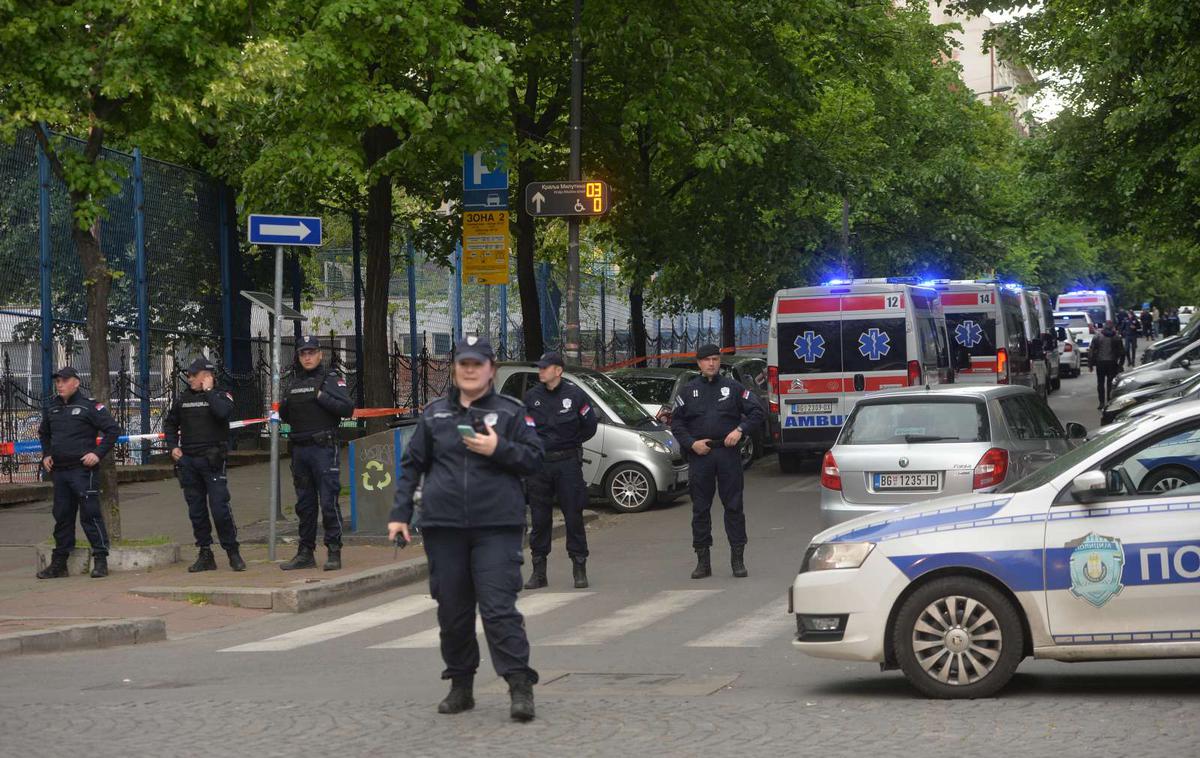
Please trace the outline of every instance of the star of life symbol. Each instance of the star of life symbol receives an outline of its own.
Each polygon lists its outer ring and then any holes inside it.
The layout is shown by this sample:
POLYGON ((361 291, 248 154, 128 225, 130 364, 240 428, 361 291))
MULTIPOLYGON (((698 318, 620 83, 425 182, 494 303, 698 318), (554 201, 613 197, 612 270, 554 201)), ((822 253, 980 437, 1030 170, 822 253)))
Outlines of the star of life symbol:
POLYGON ((873 361, 879 360, 890 352, 890 336, 886 333, 877 328, 872 328, 860 335, 859 342, 859 353, 873 361))
POLYGON ((800 360, 811 364, 825 355, 825 340, 823 336, 808 330, 795 338, 794 343, 795 349, 793 354, 800 360))
POLYGON ((958 324, 955 328, 954 336, 957 343, 965 347, 970 348, 980 344, 983 338, 982 329, 979 324, 971 320, 965 320, 958 324))

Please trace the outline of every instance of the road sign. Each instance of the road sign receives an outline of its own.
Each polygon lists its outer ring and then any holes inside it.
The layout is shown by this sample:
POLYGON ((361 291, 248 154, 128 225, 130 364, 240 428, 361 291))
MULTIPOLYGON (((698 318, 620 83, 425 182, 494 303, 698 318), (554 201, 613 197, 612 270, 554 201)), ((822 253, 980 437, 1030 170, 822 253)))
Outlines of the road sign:
POLYGON ((322 219, 315 217, 285 216, 251 214, 248 219, 248 241, 252 244, 266 245, 317 246, 322 245, 322 219))
POLYGON ((463 218, 462 275, 464 283, 497 285, 509 283, 509 212, 501 210, 495 211, 464 211, 463 218))
POLYGON ((486 166, 486 161, 490 160, 494 163, 499 159, 506 158, 506 146, 502 146, 495 151, 495 158, 491 158, 483 151, 464 153, 463 168, 463 208, 469 210, 506 210, 508 206, 508 171, 486 166))
POLYGON ((532 183, 527 186, 525 192, 525 205, 527 213, 533 216, 600 216, 609 210, 609 190, 606 182, 595 180, 579 181, 550 182, 532 183))

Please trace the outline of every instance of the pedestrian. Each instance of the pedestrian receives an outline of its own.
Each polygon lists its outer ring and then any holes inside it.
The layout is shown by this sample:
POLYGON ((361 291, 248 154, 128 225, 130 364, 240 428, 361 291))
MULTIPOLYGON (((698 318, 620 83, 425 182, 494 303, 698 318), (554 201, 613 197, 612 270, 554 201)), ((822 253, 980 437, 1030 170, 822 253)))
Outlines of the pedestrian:
POLYGON ((163 431, 185 499, 198 552, 196 560, 187 570, 191 573, 216 570, 217 566, 211 547, 214 523, 221 547, 225 550, 232 571, 245 571, 246 565, 240 554, 236 525, 231 508, 226 471, 230 416, 233 409, 233 396, 215 386, 216 367, 208 359, 201 357, 194 360, 187 369, 187 387, 174 402, 164 421, 163 431))
POLYGON ((692 539, 698 562, 691 578, 697 579, 711 576, 711 510, 714 491, 718 489, 723 507, 725 530, 730 545, 732 573, 736 577, 748 576, 744 561, 744 549, 747 542, 746 524, 743 506, 743 471, 739 445, 742 437, 762 425, 765 415, 761 406, 749 390, 734 380, 720 374, 720 355, 717 346, 709 344, 700 347, 696 354, 701 375, 684 386, 677 396, 670 429, 689 458, 689 490, 692 502, 692 539))
POLYGON ((445 665, 442 678, 452 681, 448 696, 437 706, 439 714, 459 713, 474 708, 473 683, 480 659, 475 621, 478 608, 494 669, 509 685, 512 719, 525 722, 535 717, 532 686, 538 681, 537 672, 529 666, 530 646, 516 600, 521 587, 522 540, 525 522, 525 502, 521 478, 536 473, 543 463, 543 450, 531 418, 520 401, 494 392, 495 354, 486 339, 470 336, 456 343, 453 365, 453 383, 447 395, 427 404, 403 453, 400 474, 388 526, 389 538, 410 539, 414 516, 414 492, 421 483, 422 496, 417 518, 429 562, 430 592, 437 604, 441 654, 445 665))
POLYGON ((1124 350, 1126 360, 1131 368, 1135 365, 1137 352, 1138 334, 1137 322, 1133 319, 1128 319, 1125 323, 1124 328, 1120 331, 1124 341, 1124 350))
POLYGON ((342 419, 352 416, 354 405, 347 392, 345 380, 324 365, 322 351, 316 336, 305 336, 298 344, 299 369, 279 408, 280 419, 290 425, 291 468, 297 499, 295 509, 299 522, 299 547, 294 558, 280 566, 284 571, 316 567, 315 556, 318 505, 321 514, 327 560, 323 567, 325 571, 342 569, 341 554, 343 521, 338 500, 340 489, 340 456, 336 431, 342 419))
POLYGON ((1113 382, 1125 359, 1125 349, 1121 339, 1116 332, 1112 321, 1107 321, 1100 333, 1093 339, 1089 348, 1089 369, 1097 374, 1098 409, 1104 409, 1111 392, 1113 382))
POLYGON ((1154 306, 1151 310, 1151 315, 1153 327, 1155 331, 1154 334, 1157 337, 1162 336, 1162 322, 1161 313, 1158 307, 1154 306))
POLYGON ((526 392, 524 402, 545 451, 543 467, 528 478, 531 519, 529 545, 532 558, 532 569, 525 590, 547 587, 547 562, 551 547, 552 515, 556 500, 563 514, 566 530, 566 550, 572 562, 574 588, 588 588, 586 563, 589 553, 583 518, 583 510, 587 501, 587 490, 582 471, 582 445, 597 432, 598 419, 587 394, 572 382, 563 378, 565 365, 559 352, 547 352, 537 363, 540 384, 526 392))
POLYGON ((50 564, 36 574, 39 579, 67 577, 67 560, 75 545, 75 527, 76 513, 91 547, 92 563, 91 578, 107 577, 108 536, 99 500, 99 466, 102 459, 110 452, 123 432, 103 403, 96 402, 81 391, 79 375, 73 367, 63 367, 53 374, 56 397, 50 401, 38 430, 43 456, 42 464, 53 480, 54 547, 50 564))
POLYGON ((1143 310, 1141 316, 1142 335, 1148 340, 1152 340, 1154 336, 1153 333, 1153 317, 1149 311, 1143 310))

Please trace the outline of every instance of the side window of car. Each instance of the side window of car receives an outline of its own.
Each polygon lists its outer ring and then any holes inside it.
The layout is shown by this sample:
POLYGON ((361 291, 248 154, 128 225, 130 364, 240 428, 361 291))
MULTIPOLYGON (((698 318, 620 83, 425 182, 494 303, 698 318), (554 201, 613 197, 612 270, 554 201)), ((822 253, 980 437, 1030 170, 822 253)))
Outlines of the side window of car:
POLYGON ((1025 404, 1029 416, 1034 423, 1035 437, 1041 439, 1064 439, 1066 435, 1065 430, 1057 417, 1044 400, 1037 396, 1027 396, 1022 399, 1025 404))
POLYGON ((1007 425, 1014 438, 1021 440, 1036 439, 1037 435, 1035 420, 1031 417, 1027 406, 1019 396, 1011 396, 1000 399, 1000 406, 1007 425))
POLYGON ((1185 429, 1172 431, 1123 455, 1118 459, 1107 462, 1102 468, 1108 479, 1108 495, 1113 496, 1143 496, 1163 493, 1200 483, 1200 422, 1193 422, 1185 429))
POLYGON ((524 395, 527 389, 527 384, 526 380, 529 375, 528 372, 522 372, 518 371, 508 378, 504 383, 501 390, 501 394, 505 394, 523 401, 524 395))

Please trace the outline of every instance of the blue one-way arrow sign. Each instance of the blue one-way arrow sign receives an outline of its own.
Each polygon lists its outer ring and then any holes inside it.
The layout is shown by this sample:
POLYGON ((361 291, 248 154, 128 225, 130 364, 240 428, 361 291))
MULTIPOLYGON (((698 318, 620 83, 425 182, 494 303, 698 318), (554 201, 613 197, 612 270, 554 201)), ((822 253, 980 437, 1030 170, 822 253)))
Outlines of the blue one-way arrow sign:
POLYGON ((317 217, 286 216, 250 214, 248 220, 248 241, 252 244, 269 245, 318 246, 322 245, 322 220, 317 217))

